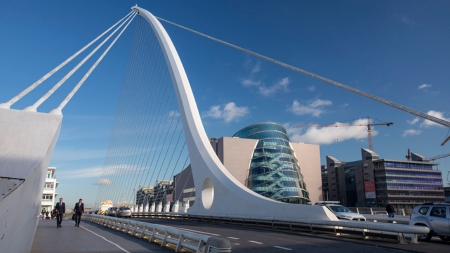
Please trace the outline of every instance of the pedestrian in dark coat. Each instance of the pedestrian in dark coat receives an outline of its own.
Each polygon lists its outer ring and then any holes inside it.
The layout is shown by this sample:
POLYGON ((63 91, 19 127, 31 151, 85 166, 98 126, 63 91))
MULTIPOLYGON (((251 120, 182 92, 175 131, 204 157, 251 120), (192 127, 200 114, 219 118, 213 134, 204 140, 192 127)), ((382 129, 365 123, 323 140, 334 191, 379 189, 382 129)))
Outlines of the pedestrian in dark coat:
POLYGON ((74 210, 75 218, 75 226, 78 227, 79 227, 80 222, 82 214, 84 213, 84 204, 82 203, 82 199, 79 199, 79 202, 75 204, 74 210))
POLYGON ((393 206, 391 205, 389 201, 386 204, 386 212, 388 213, 388 217, 393 218, 394 218, 395 214, 395 210, 393 206))
POLYGON ((55 209, 58 211, 57 216, 57 228, 61 228, 62 218, 65 212, 65 203, 63 202, 63 198, 60 198, 60 201, 55 205, 55 209))

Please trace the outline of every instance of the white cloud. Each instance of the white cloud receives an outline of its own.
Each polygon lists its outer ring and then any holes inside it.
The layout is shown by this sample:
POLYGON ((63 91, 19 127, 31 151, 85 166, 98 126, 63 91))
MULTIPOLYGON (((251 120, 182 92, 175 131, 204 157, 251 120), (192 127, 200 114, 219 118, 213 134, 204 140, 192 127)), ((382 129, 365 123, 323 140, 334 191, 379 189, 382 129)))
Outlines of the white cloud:
MULTIPOLYGON (((261 71, 261 66, 260 62, 257 62, 256 64, 251 67, 251 70, 249 76, 241 80, 241 83, 244 87, 257 86, 261 85, 262 82, 259 80, 255 80, 254 75, 259 72, 261 71)), ((249 60, 247 61, 246 61, 244 65, 246 68, 250 67, 251 61, 249 60)))
POLYGON ((407 131, 406 129, 402 135, 403 137, 410 136, 419 135, 421 134, 421 130, 408 129, 407 131))
POLYGON ((221 118, 222 114, 221 106, 219 105, 215 106, 211 106, 209 110, 203 113, 203 117, 207 117, 216 118, 216 119, 221 118))
POLYGON ((287 91, 287 87, 290 82, 290 79, 287 77, 281 79, 272 86, 270 87, 263 86, 259 87, 259 93, 265 96, 269 96, 274 94, 280 90, 282 90, 287 91))
POLYGON ((221 105, 211 106, 209 110, 203 113, 203 117, 209 117, 217 119, 223 119, 228 123, 232 121, 236 121, 241 118, 250 113, 248 107, 242 106, 244 107, 239 107, 233 102, 229 102, 229 103, 223 106, 223 110, 221 105))
POLYGON ((113 182, 109 179, 105 178, 101 178, 96 184, 97 185, 111 185, 112 183, 113 182))
POLYGON ((332 102, 328 100, 324 100, 318 99, 314 101, 309 105, 312 107, 320 107, 325 106, 332 105, 332 102))
POLYGON ((427 84, 423 84, 419 86, 418 87, 419 91, 420 89, 424 89, 432 87, 432 85, 427 84))
MULTIPOLYGON (((316 127, 309 127, 306 131, 302 128, 286 127, 289 135, 292 142, 301 142, 308 143, 325 145, 352 139, 359 140, 367 140, 368 136, 366 126, 352 126, 330 127, 316 127)), ((367 119, 358 119, 350 124, 367 124, 367 119)), ((374 136, 378 135, 378 131, 372 128, 372 135, 374 136)), ((335 125, 342 125, 343 123, 336 122, 335 125)))
MULTIPOLYGON (((450 119, 444 117, 444 113, 442 112, 431 110, 427 112, 427 114, 437 118, 442 119, 448 121, 450 121, 450 119)), ((436 126, 445 127, 441 125, 434 122, 428 120, 424 120, 420 125, 420 127, 424 127, 427 128, 431 126, 436 126)))
POLYGON ((326 100, 316 99, 307 105, 303 105, 299 103, 299 102, 295 100, 290 108, 288 108, 288 111, 292 111, 293 113, 297 115, 301 115, 310 114, 316 117, 318 117, 325 111, 322 107, 332 105, 332 101, 326 100))
POLYGON ((310 91, 315 91, 316 90, 315 86, 309 86, 308 89, 310 91))
POLYGON ((261 71, 261 67, 260 64, 261 66, 260 62, 257 62, 253 67, 251 71, 251 74, 253 74, 257 73, 261 71))
POLYGON ((412 125, 416 124, 419 120, 419 117, 417 117, 412 120, 408 120, 407 123, 411 125, 412 125))
POLYGON ((168 116, 171 117, 176 117, 180 116, 180 113, 176 111, 169 111, 168 116))
POLYGON ((103 167, 94 167, 90 168, 86 168, 74 170, 68 170, 58 171, 58 175, 57 173, 58 178, 83 178, 98 177, 102 176, 103 167))
POLYGON ((138 168, 134 165, 120 164, 122 165, 114 165, 107 167, 104 172, 102 167, 98 166, 94 167, 78 169, 66 170, 61 170, 57 172, 57 178, 86 178, 99 177, 108 175, 121 174, 136 174, 142 172, 143 168, 138 168))
POLYGON ((244 87, 255 86, 259 86, 261 83, 261 81, 257 81, 250 79, 243 79, 241 82, 241 83, 244 87))
POLYGON ((95 150, 89 150, 83 149, 83 150, 67 148, 59 148, 54 150, 54 152, 52 157, 53 161, 75 161, 93 159, 100 158, 104 158, 105 156, 106 151, 101 149, 95 150))

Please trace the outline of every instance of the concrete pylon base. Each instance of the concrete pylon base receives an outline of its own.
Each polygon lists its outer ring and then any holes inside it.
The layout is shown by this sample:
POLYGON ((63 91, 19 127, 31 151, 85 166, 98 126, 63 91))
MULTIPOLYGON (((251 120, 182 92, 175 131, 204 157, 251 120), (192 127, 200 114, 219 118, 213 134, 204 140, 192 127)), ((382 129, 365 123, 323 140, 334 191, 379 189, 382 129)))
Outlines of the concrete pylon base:
POLYGON ((11 183, 13 187, 0 201, 0 234, 2 238, 0 245, 0 252, 29 252, 33 241, 41 208, 41 199, 49 162, 59 135, 63 115, 57 115, 42 113, 4 109, 0 109, 0 173, 1 183, 11 183), (12 178, 16 182, 10 181, 12 178))

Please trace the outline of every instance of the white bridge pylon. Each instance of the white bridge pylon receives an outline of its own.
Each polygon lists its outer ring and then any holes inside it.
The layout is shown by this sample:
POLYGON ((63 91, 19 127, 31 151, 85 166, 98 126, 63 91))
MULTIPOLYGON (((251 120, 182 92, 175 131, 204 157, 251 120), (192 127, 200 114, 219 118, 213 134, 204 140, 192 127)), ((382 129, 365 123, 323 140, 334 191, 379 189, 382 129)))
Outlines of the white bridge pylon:
POLYGON ((189 153, 196 193, 194 205, 188 209, 188 213, 207 215, 222 216, 271 217, 275 218, 298 219, 338 220, 336 216, 326 208, 322 206, 301 205, 278 202, 262 196, 243 186, 230 174, 220 161, 211 146, 202 123, 200 115, 187 76, 177 52, 169 36, 156 17, 146 10, 135 6, 131 8, 137 11, 139 15, 147 21, 158 39, 159 43, 164 55, 172 81, 179 106, 189 153))

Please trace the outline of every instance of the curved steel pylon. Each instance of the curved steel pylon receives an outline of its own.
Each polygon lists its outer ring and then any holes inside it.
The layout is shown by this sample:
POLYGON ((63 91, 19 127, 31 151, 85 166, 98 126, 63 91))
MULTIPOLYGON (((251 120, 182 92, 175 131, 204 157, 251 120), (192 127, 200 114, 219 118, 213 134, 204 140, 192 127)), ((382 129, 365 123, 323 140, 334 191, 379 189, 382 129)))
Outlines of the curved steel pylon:
POLYGON ((188 213, 204 214, 222 216, 228 215, 241 216, 274 217, 292 219, 322 219, 337 220, 336 216, 323 206, 300 205, 283 203, 266 198, 252 191, 241 184, 230 174, 220 161, 211 146, 203 126, 199 112, 184 68, 176 50, 169 36, 157 18, 145 9, 135 6, 131 8, 148 22, 156 36, 163 52, 172 81, 178 102, 190 158, 196 193, 194 205, 189 208, 188 213))

